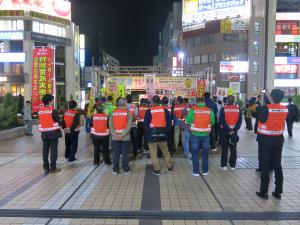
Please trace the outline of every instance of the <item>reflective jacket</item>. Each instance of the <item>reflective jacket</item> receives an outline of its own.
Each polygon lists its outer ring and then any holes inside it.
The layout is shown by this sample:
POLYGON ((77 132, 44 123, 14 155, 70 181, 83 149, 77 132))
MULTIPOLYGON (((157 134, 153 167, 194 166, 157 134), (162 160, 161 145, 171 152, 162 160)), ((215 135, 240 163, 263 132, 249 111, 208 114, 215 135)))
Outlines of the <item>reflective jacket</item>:
POLYGON ((182 113, 185 108, 185 106, 183 105, 175 105, 174 108, 174 112, 178 120, 182 120, 183 118, 182 117, 182 113))
POLYGON ((195 106, 194 108, 193 106, 194 112, 194 121, 192 125, 191 123, 191 131, 202 132, 210 132, 211 130, 211 117, 210 119, 211 110, 207 107, 201 107, 195 106))
POLYGON ((269 104, 268 106, 267 104, 268 112, 268 117, 267 122, 263 123, 259 121, 258 126, 258 133, 261 134, 268 136, 279 136, 283 135, 285 127, 285 121, 287 117, 288 113, 288 108, 280 104, 269 104))
POLYGON ((128 110, 126 109, 115 109, 112 114, 113 124, 115 131, 118 134, 120 134, 125 131, 127 124, 128 114, 128 110))
POLYGON ((224 105, 225 120, 229 128, 234 129, 239 120, 240 112, 239 106, 229 105, 225 106, 224 105))
POLYGON ((148 107, 146 106, 141 105, 138 110, 138 120, 141 122, 145 121, 144 120, 145 115, 147 110, 148 110, 148 107))
POLYGON ((165 128, 167 124, 166 125, 166 120, 165 107, 161 106, 155 106, 150 108, 151 114, 152 119, 151 120, 150 127, 153 128, 165 128))
POLYGON ((95 135, 96 136, 108 136, 109 134, 109 130, 107 126, 107 123, 108 119, 106 114, 94 114, 93 117, 93 127, 91 129, 91 134, 95 135))
POLYGON ((45 106, 47 107, 41 107, 38 113, 39 115, 39 131, 42 132, 47 132, 51 131, 60 130, 59 124, 56 121, 55 123, 52 117, 53 107, 49 106, 45 106))
MULTIPOLYGON (((64 121, 66 128, 70 129, 73 124, 74 120, 75 117, 78 112, 76 110, 70 109, 66 111, 64 115, 64 121)), ((79 131, 80 129, 80 123, 75 130, 75 131, 79 131)))

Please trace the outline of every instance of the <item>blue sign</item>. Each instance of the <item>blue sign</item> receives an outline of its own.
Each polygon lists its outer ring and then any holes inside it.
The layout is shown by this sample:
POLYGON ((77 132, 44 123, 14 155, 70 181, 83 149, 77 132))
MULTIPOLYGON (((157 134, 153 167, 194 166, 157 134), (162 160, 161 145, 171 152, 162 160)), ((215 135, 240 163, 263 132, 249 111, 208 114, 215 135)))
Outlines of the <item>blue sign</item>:
POLYGON ((287 57, 287 64, 300 64, 300 57, 287 57))
POLYGON ((24 38, 24 32, 0 32, 0 40, 23 40, 24 38))
POLYGON ((199 12, 209 11, 213 9, 213 0, 199 0, 199 12))
POLYGON ((216 10, 226 9, 229 8, 233 8, 237 7, 244 6, 246 1, 244 0, 199 0, 199 7, 198 11, 201 12, 216 10))

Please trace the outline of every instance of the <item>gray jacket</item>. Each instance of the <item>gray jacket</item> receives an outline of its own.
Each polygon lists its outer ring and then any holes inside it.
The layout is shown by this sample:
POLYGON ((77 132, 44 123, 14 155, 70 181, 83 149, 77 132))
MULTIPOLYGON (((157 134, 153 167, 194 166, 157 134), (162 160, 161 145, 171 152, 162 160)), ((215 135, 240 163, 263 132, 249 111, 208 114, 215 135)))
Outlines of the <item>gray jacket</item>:
POLYGON ((31 105, 26 104, 24 107, 23 112, 24 113, 23 120, 26 121, 31 121, 32 119, 32 112, 31 105))

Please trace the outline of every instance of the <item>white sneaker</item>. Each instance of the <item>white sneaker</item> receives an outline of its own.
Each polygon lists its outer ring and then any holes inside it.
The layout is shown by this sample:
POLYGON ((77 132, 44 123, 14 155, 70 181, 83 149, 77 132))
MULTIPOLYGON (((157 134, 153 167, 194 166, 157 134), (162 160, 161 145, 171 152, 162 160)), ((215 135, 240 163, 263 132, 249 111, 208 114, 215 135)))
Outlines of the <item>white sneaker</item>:
POLYGON ((201 176, 200 175, 200 174, 192 172, 192 176, 197 177, 201 176))
POLYGON ((203 176, 207 176, 209 174, 207 173, 203 173, 203 176))
POLYGON ((227 167, 225 166, 220 168, 224 171, 227 171, 227 167))
POLYGON ((114 175, 118 175, 118 173, 114 171, 111 173, 114 175))
POLYGON ((217 152, 217 148, 215 148, 211 150, 211 152, 216 153, 217 152))
POLYGON ((130 175, 131 173, 131 171, 127 171, 129 172, 123 172, 124 175, 130 175))
POLYGON ((230 167, 230 171, 231 170, 233 171, 237 169, 234 167, 230 167))

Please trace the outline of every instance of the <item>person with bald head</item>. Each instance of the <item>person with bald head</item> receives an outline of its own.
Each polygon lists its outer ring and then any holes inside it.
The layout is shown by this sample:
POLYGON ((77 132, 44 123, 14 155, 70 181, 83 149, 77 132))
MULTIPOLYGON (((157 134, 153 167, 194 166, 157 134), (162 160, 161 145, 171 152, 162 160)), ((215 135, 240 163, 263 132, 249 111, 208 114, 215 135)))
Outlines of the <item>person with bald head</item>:
POLYGON ((124 174, 129 174, 130 172, 128 152, 129 152, 130 140, 130 133, 132 125, 132 117, 130 113, 127 108, 127 100, 123 98, 119 98, 117 102, 117 108, 113 111, 112 115, 109 120, 109 126, 112 136, 113 159, 113 174, 116 175, 120 173, 119 164, 120 154, 122 154, 122 166, 124 174))

